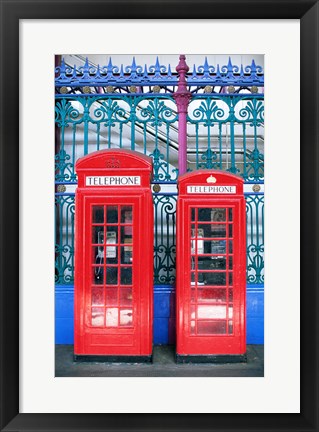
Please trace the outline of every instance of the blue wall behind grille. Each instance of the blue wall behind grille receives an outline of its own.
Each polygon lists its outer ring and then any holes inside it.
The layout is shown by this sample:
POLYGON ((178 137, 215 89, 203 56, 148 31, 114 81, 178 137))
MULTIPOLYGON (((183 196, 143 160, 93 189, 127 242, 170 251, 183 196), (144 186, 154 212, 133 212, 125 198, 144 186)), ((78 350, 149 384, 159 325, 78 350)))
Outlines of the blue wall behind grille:
MULTIPOLYGON (((154 311, 153 334, 153 341, 155 345, 162 344, 175 344, 175 289, 171 286, 154 286, 154 311)), ((73 309, 74 291, 73 286, 65 285, 56 286, 55 295, 55 340, 56 344, 73 344, 73 336, 74 326, 73 322, 74 314, 73 309)), ((247 289, 247 344, 264 344, 264 287, 260 285, 253 286, 249 285, 247 289)))

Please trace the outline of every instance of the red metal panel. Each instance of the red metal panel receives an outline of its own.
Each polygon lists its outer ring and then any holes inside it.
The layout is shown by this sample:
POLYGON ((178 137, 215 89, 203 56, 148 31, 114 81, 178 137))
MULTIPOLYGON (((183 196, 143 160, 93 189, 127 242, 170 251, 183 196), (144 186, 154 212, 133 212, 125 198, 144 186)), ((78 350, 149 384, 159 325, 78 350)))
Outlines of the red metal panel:
POLYGON ((93 355, 110 356, 150 356, 152 352, 152 318, 153 302, 152 298, 153 276, 153 210, 150 184, 152 165, 150 158, 129 152, 111 150, 98 152, 80 159, 77 164, 79 179, 79 186, 76 192, 75 274, 75 340, 74 351, 77 356, 93 355), (126 185, 128 179, 138 179, 137 184, 126 185), (114 184, 103 184, 111 181, 114 184), (85 180, 90 175, 90 181, 85 180))
POLYGON ((245 308, 246 268, 245 202, 243 194, 243 179, 223 172, 203 170, 181 176, 179 183, 179 197, 177 207, 177 314, 177 354, 181 356, 202 355, 210 356, 227 355, 244 355, 246 350, 245 308))

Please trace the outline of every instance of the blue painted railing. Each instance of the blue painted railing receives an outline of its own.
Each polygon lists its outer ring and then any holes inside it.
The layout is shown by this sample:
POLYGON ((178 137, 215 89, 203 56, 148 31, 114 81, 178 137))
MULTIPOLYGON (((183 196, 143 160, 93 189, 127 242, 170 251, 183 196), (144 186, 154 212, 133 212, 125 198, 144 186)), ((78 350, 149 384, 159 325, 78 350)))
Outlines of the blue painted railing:
MULTIPOLYGON (((98 65, 93 65, 87 58, 83 66, 78 67, 67 65, 63 58, 60 65, 55 68, 55 82, 56 88, 60 89, 63 87, 77 87, 132 86, 148 86, 152 85, 171 86, 177 85, 178 81, 177 72, 172 72, 171 65, 161 65, 157 56, 154 65, 137 65, 134 56, 131 65, 125 66, 120 66, 114 65, 110 56, 108 64, 104 66, 98 65)), ((255 86, 264 87, 264 79, 263 68, 255 64, 254 59, 250 65, 233 65, 230 57, 227 65, 221 65, 214 66, 209 64, 206 56, 204 65, 194 66, 192 71, 188 73, 187 78, 188 84, 192 86, 201 86, 205 85, 216 86, 222 86, 235 85, 241 87, 255 86)))

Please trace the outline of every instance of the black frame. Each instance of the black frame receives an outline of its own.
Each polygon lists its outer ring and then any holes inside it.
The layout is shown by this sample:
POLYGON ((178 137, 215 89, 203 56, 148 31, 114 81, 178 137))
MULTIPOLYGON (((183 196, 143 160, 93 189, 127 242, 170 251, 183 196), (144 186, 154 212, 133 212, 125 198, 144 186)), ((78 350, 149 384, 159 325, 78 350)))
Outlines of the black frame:
POLYGON ((0 235, 1 319, 0 323, 1 333, 1 387, 0 426, 2 431, 66 431, 70 430, 89 431, 199 431, 203 430, 254 431, 319 431, 318 412, 318 296, 316 291, 318 284, 318 231, 316 226, 318 210, 318 97, 319 9, 318 0, 198 0, 190 3, 180 0, 170 0, 169 4, 158 0, 91 0, 64 1, 48 0, 0 0, 1 58, 1 129, 0 164, 1 194, 0 235), (19 101, 19 19, 50 19, 149 18, 168 18, 219 19, 223 18, 250 19, 300 19, 301 25, 301 141, 303 148, 301 162, 302 195, 301 200, 301 254, 302 276, 301 311, 302 315, 301 338, 301 414, 124 414, 19 414, 19 323, 15 318, 19 310, 19 274, 13 270, 17 267, 18 230, 19 190, 18 168, 19 164, 19 131, 17 125, 19 101))

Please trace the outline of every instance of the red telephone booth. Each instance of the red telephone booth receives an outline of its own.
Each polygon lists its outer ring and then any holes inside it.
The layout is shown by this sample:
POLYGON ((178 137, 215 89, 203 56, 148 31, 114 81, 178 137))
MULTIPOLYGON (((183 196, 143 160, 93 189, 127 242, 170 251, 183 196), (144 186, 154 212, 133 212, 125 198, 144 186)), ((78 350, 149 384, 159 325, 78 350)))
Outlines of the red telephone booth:
POLYGON ((176 358, 178 362, 211 362, 246 361, 245 308, 246 284, 246 237, 245 202, 243 192, 243 179, 234 175, 219 171, 202 170, 180 176, 178 185, 179 193, 177 208, 177 317, 176 321, 177 337, 176 358))
POLYGON ((104 150, 95 152, 78 160, 76 164, 76 170, 78 177, 78 187, 76 191, 75 273, 75 327, 74 356, 75 360, 110 361, 151 361, 152 350, 153 231, 153 206, 150 185, 153 170, 151 158, 133 151, 115 150, 104 150))

